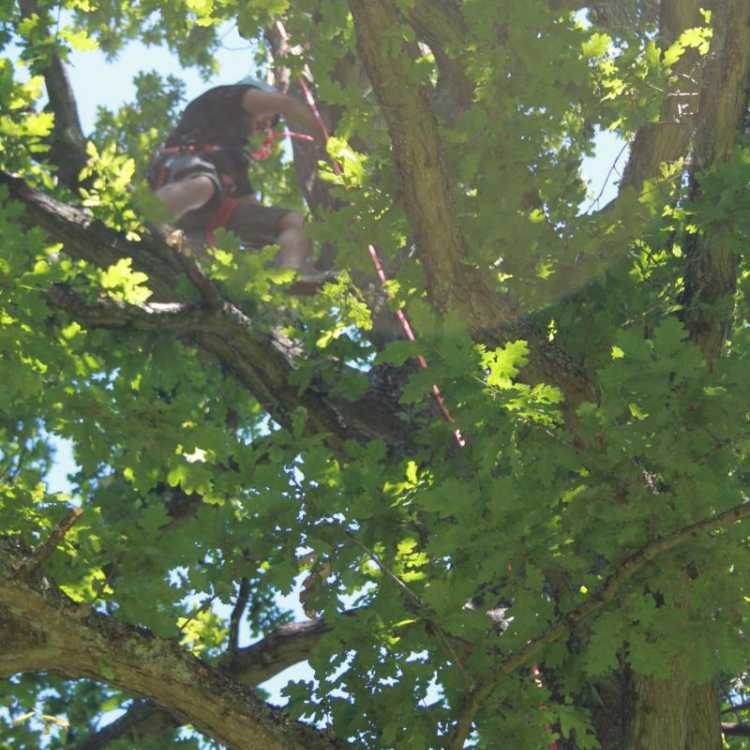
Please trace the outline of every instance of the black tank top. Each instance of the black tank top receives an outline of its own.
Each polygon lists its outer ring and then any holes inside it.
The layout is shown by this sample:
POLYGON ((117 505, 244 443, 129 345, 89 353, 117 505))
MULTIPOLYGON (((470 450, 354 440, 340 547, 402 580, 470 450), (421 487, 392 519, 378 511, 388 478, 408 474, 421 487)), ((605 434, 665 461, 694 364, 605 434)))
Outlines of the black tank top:
POLYGON ((247 112, 242 105, 242 97, 246 90, 255 87, 243 84, 221 86, 210 89, 189 103, 182 114, 178 123, 165 142, 166 147, 210 144, 220 146, 221 151, 201 157, 213 162, 220 174, 228 174, 234 180, 237 195, 246 195, 254 192, 248 176, 248 171, 251 161, 247 153, 247 142, 249 134, 245 123, 247 112))

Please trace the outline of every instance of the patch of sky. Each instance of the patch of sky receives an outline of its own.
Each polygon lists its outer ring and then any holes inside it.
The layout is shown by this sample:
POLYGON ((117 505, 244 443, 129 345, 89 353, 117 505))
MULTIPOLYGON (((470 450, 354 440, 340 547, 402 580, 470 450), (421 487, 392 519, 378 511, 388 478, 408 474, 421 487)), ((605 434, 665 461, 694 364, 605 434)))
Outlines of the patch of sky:
POLYGON ((48 494, 60 493, 70 495, 74 494, 74 488, 69 477, 81 468, 75 464, 72 441, 53 434, 49 434, 49 441, 54 453, 54 461, 51 469, 45 479, 48 494))
POLYGON ((622 169, 627 161, 629 150, 628 144, 615 133, 607 130, 599 130, 596 135, 594 152, 591 156, 584 158, 581 167, 581 174, 588 187, 589 196, 581 207, 582 212, 587 213, 597 210, 605 206, 616 197, 619 179, 622 175, 622 169))

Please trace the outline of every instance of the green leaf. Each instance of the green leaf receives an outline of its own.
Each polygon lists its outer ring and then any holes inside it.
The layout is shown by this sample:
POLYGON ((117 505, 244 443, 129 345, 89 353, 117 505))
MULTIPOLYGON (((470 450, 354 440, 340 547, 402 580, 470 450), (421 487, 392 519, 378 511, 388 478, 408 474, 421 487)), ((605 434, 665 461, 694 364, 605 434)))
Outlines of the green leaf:
POLYGON ((144 284, 148 279, 146 274, 132 269, 132 258, 123 258, 104 271, 100 273, 100 282, 103 288, 109 291, 114 299, 132 304, 141 304, 148 300, 152 293, 144 284))

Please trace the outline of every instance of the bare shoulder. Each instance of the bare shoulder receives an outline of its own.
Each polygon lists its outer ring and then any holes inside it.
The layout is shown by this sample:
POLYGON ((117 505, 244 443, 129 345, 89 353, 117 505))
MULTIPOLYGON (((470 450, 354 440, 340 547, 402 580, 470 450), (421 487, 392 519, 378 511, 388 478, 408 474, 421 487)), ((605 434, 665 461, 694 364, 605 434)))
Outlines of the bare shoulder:
POLYGON ((252 113, 265 112, 282 112, 288 107, 290 99, 287 95, 276 92, 268 92, 253 88, 248 88, 244 93, 242 97, 242 105, 245 110, 252 113))

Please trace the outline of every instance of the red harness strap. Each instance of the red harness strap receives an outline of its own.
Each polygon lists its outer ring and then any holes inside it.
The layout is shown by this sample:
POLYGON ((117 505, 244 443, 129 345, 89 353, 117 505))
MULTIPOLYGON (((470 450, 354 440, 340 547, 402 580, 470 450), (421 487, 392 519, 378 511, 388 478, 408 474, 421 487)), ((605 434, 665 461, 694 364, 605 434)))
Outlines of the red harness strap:
MULTIPOLYGON (((211 245, 215 245, 214 231, 220 227, 226 227, 239 201, 232 194, 235 189, 235 183, 231 176, 219 173, 226 193, 217 208, 207 221, 205 229, 205 235, 207 242, 211 245)), ((157 159, 161 157, 185 154, 213 154, 222 150, 220 146, 213 144, 187 144, 163 148, 159 150, 157 159)), ((157 186, 162 187, 168 179, 169 171, 165 164, 159 171, 157 186)))
POLYGON ((232 196, 225 196, 217 209, 211 216, 206 224, 205 233, 207 242, 211 245, 215 245, 214 231, 218 228, 226 228, 231 217, 239 202, 238 199, 232 196))

